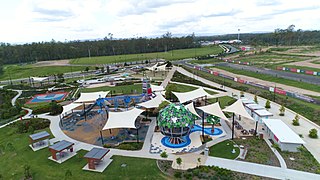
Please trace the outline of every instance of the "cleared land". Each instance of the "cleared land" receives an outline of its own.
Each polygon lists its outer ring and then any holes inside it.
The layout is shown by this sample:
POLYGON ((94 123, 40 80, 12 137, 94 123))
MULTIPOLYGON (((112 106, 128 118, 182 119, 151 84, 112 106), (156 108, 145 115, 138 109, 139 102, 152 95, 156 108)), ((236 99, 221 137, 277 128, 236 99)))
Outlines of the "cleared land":
POLYGON ((122 62, 139 61, 149 59, 156 59, 175 60, 194 57, 197 56, 201 56, 211 54, 217 54, 224 51, 218 46, 209 46, 211 47, 194 48, 188 49, 172 50, 174 51, 162 52, 149 53, 135 54, 119 55, 111 56, 105 56, 86 58, 73 59, 70 63, 75 64, 100 64, 117 63, 122 62))

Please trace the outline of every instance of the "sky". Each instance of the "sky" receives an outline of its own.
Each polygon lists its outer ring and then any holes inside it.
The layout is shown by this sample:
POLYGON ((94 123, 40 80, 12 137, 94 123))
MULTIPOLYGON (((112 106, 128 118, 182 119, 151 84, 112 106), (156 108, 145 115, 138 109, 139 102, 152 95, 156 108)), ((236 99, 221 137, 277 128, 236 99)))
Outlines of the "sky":
POLYGON ((278 28, 284 29, 293 23, 297 29, 310 30, 320 30, 320 0, 202 0, 9 0, 0 0, 0 42, 15 43, 25 43, 54 40, 63 42, 73 40, 97 39, 106 37, 109 33, 113 33, 113 38, 122 38, 153 37, 160 36, 168 31, 177 36, 192 34, 193 32, 197 35, 212 35, 237 33, 240 28, 240 33, 261 32, 271 32, 278 28))

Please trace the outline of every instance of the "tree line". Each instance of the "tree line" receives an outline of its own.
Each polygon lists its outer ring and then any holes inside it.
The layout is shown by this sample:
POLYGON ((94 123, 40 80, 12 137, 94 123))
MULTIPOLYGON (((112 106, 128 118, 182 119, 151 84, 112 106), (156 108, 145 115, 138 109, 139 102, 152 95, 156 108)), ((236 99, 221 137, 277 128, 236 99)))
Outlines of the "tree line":
MULTIPOLYGON (((291 25, 284 29, 278 28, 273 31, 275 32, 265 33, 241 33, 240 36, 240 40, 242 40, 243 44, 258 45, 284 45, 288 46, 299 45, 313 45, 320 44, 320 31, 318 30, 312 30, 314 31, 309 30, 295 29, 295 25, 291 25)), ((228 35, 208 36, 197 37, 195 38, 199 41, 204 40, 214 41, 212 40, 228 40, 237 39, 238 34, 226 34, 228 35)))
POLYGON ((196 47, 200 46, 194 43, 194 34, 182 37, 172 37, 171 33, 169 32, 160 37, 156 38, 142 38, 144 37, 127 39, 113 39, 112 34, 110 34, 102 40, 81 41, 77 40, 77 41, 62 42, 53 40, 49 42, 44 42, 30 43, 19 45, 13 45, 6 43, 0 43, 0 61, 4 64, 26 63, 38 61, 53 60, 69 59, 93 56, 103 56, 125 54, 159 52, 168 51, 174 49, 182 49, 196 47))

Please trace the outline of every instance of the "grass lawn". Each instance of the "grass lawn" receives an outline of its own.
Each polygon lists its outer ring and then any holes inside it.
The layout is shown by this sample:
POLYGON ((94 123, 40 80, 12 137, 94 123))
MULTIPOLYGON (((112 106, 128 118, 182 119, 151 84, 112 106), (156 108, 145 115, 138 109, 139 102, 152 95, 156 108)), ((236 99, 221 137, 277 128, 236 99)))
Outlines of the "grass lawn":
POLYGON ((280 168, 280 164, 277 158, 272 151, 268 146, 266 142, 262 139, 254 138, 247 138, 245 139, 234 139, 235 143, 236 143, 240 146, 241 145, 246 146, 248 147, 248 151, 246 157, 244 161, 245 161, 262 164, 275 166, 279 166, 280 168))
POLYGON ((211 156, 223 158, 229 159, 233 159, 237 158, 240 152, 240 149, 237 147, 232 146, 235 144, 235 143, 229 140, 227 140, 222 142, 221 142, 210 147, 210 153, 209 155, 211 156), (235 149, 236 153, 234 153, 233 155, 232 150, 235 149))
MULTIPOLYGON (((17 134, 14 127, 5 127, 5 128, 0 129, 0 176, 4 179, 23 179, 24 175, 24 165, 30 165, 30 171, 34 179, 65 179, 65 174, 67 170, 71 170, 72 176, 68 179, 166 179, 165 175, 163 175, 157 167, 156 160, 137 158, 117 156, 113 156, 113 161, 103 173, 98 173, 83 171, 82 168, 87 163, 83 156, 86 152, 82 150, 77 153, 79 154, 60 165, 48 159, 50 153, 47 148, 34 153, 28 145, 28 134, 17 134), (122 169, 121 164, 127 164, 127 167, 123 168, 122 169)), ((51 132, 47 129, 48 132, 51 132)))
POLYGON ((232 73, 237 74, 248 76, 267 81, 291 86, 299 88, 313 91, 318 92, 320 92, 320 86, 315 85, 303 82, 296 81, 283 78, 275 77, 270 75, 262 74, 250 71, 244 70, 235 69, 228 67, 217 66, 215 67, 232 73))
POLYGON ((73 72, 78 71, 82 71, 86 68, 83 66, 76 66, 72 67, 72 72, 71 70, 71 66, 55 66, 39 67, 35 67, 32 65, 21 65, 23 66, 17 65, 7 65, 3 67, 3 72, 0 76, 0 80, 7 80, 11 78, 12 79, 26 78, 32 76, 46 76, 60 73, 73 72))
POLYGON ((123 62, 138 61, 142 60, 160 58, 168 60, 175 60, 205 55, 212 54, 217 54, 223 51, 219 46, 211 46, 209 47, 194 48, 188 49, 184 49, 176 50, 165 52, 145 53, 137 54, 117 55, 113 56, 103 56, 87 58, 88 57, 84 58, 75 59, 71 60, 71 63, 76 64, 102 64, 113 63, 118 62, 116 63, 123 62))
POLYGON ((112 91, 112 94, 132 94, 132 91, 133 93, 135 89, 137 92, 138 93, 142 93, 142 84, 135 84, 131 85, 127 85, 119 86, 110 87, 106 86, 94 88, 87 88, 81 89, 81 92, 89 92, 106 91, 112 91))
MULTIPOLYGON (((232 104, 236 101, 236 99, 229 96, 222 96, 224 97, 219 97, 218 100, 220 102, 220 106, 223 110, 226 106, 228 106, 232 104)), ((209 101, 209 104, 213 104, 213 103, 217 102, 217 98, 215 98, 207 100, 209 101)))
POLYGON ((320 165, 319 163, 313 156, 305 147, 301 147, 299 150, 299 152, 285 152, 279 151, 281 155, 284 159, 286 163, 288 168, 293 169, 315 173, 320 174, 320 165), (290 158, 294 158, 294 160, 290 160, 290 158))

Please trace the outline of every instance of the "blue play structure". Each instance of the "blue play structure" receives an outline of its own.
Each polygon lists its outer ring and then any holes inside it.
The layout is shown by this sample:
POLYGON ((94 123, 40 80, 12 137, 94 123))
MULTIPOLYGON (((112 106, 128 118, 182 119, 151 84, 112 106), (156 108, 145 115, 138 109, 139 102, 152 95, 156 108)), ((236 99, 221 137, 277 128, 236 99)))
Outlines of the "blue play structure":
POLYGON ((138 95, 130 95, 132 96, 126 95, 118 96, 102 98, 98 98, 96 101, 96 106, 97 104, 100 108, 101 109, 103 108, 108 109, 108 106, 106 105, 106 101, 113 105, 115 109, 118 109, 119 105, 122 104, 123 104, 125 108, 128 108, 129 103, 133 101, 135 102, 133 103, 139 103, 143 102, 147 100, 147 98, 146 94, 142 94, 138 95))

